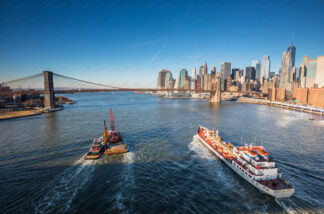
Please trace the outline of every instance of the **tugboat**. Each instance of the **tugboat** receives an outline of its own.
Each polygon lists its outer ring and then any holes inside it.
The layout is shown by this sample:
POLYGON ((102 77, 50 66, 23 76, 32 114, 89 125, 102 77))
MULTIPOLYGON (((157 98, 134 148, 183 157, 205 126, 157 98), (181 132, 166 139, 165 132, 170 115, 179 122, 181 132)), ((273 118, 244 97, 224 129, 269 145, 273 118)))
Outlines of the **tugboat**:
POLYGON ((92 160, 97 159, 103 154, 104 150, 103 143, 102 145, 103 140, 102 142, 102 136, 101 138, 95 139, 94 140, 92 145, 89 151, 84 158, 87 160, 92 160))
POLYGON ((199 141, 228 166, 245 180, 262 192, 276 198, 287 198, 294 194, 294 189, 291 184, 284 180, 281 173, 272 158, 268 156, 269 154, 264 147, 260 146, 247 145, 238 147, 224 141, 221 138, 218 134, 218 130, 214 131, 199 125, 198 130, 198 137, 199 141))
POLYGON ((103 136, 98 138, 99 139, 94 139, 93 143, 89 151, 85 156, 84 158, 87 160, 92 160, 97 159, 104 153, 107 155, 126 153, 128 150, 123 138, 120 132, 116 132, 115 130, 113 114, 111 108, 110 111, 110 116, 111 130, 107 130, 106 123, 105 119, 104 122, 104 134, 103 136))

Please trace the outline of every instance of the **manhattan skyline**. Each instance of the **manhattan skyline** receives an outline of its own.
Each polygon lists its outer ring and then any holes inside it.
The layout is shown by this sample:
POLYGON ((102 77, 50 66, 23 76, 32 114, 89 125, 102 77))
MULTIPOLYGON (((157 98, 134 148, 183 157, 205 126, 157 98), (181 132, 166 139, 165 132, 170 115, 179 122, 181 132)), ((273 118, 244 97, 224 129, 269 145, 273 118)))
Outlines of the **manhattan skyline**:
POLYGON ((294 44, 297 48, 295 64, 299 66, 302 62, 303 56, 307 55, 311 58, 321 55, 324 48, 324 41, 323 37, 324 29, 320 27, 324 19, 323 13, 324 5, 322 1, 302 1, 266 2, 252 1, 248 3, 243 3, 238 1, 214 2, 210 1, 202 3, 185 1, 176 3, 170 2, 159 3, 145 2, 140 3, 122 2, 102 2, 92 3, 88 1, 74 2, 49 2, 45 3, 34 1, 27 4, 23 1, 13 1, 0 4, 1 29, 0 38, 2 46, 0 53, 0 70, 1 82, 40 72, 49 68, 55 72, 96 82, 108 83, 135 82, 142 86, 155 86, 157 70, 165 69, 178 73, 183 67, 190 71, 194 67, 198 70, 205 60, 210 67, 214 65, 219 73, 221 62, 231 62, 233 68, 244 68, 251 65, 251 61, 260 60, 261 64, 263 55, 269 55, 271 60, 271 70, 277 73, 281 64, 282 54, 291 43, 291 34, 294 33, 294 44))

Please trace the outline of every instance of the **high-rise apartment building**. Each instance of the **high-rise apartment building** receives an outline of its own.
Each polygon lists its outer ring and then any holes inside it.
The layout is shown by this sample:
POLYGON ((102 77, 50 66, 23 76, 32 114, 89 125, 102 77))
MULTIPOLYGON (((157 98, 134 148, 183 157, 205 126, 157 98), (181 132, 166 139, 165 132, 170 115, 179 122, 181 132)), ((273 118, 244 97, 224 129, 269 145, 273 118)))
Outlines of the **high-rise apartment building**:
POLYGON ((256 72, 255 79, 258 80, 261 75, 261 67, 260 60, 254 60, 256 61, 252 61, 252 66, 255 68, 256 72))
POLYGON ((221 74, 220 73, 221 77, 221 78, 225 79, 226 77, 231 76, 231 63, 227 62, 222 62, 221 65, 221 72, 220 70, 221 74))
POLYGON ((261 79, 259 78, 262 76, 265 81, 266 80, 270 79, 269 78, 270 66, 270 56, 266 56, 268 55, 264 56, 263 57, 263 63, 262 61, 263 66, 262 69, 261 76, 260 76, 257 78, 261 79))

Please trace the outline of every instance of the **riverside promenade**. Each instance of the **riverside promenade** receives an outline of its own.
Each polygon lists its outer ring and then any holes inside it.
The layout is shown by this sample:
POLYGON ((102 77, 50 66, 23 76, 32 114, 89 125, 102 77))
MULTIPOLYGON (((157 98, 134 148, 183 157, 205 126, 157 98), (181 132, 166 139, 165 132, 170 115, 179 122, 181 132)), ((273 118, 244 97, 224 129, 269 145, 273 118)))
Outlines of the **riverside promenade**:
POLYGON ((267 105, 272 106, 280 107, 293 110, 300 111, 304 112, 317 114, 324 115, 324 108, 318 108, 310 106, 299 105, 294 103, 283 102, 266 100, 250 98, 243 97, 239 99, 236 101, 243 103, 250 103, 267 105))
POLYGON ((41 110, 22 110, 20 111, 12 111, 1 113, 0 114, 0 120, 12 119, 15 118, 31 116, 42 114, 44 112, 41 110))

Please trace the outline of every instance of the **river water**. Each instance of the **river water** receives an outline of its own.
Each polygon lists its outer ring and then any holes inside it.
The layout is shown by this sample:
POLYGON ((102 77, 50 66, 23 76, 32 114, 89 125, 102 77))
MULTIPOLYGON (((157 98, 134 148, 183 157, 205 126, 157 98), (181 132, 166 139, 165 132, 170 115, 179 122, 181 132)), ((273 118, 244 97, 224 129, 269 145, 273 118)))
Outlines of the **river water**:
POLYGON ((16 119, 0 121, 0 213, 248 213, 324 213, 324 118, 315 115, 315 120, 309 120, 309 114, 269 106, 231 102, 224 102, 219 106, 214 106, 203 100, 181 99, 166 99, 149 95, 120 92, 121 93, 79 93, 67 96, 78 102, 74 105, 66 105, 63 111, 16 119), (249 143, 261 144, 266 148, 277 163, 285 179, 295 187, 295 194, 290 198, 277 200, 260 192, 237 175, 201 145, 195 137, 198 125, 203 125, 212 129, 219 129, 221 136, 228 142, 238 145, 249 143), (85 161, 82 157, 88 150, 93 139, 103 134, 103 120, 109 120, 109 108, 113 110, 116 128, 122 133, 128 145, 130 152, 126 154, 104 157, 95 161, 85 161))

